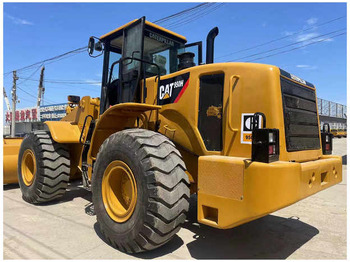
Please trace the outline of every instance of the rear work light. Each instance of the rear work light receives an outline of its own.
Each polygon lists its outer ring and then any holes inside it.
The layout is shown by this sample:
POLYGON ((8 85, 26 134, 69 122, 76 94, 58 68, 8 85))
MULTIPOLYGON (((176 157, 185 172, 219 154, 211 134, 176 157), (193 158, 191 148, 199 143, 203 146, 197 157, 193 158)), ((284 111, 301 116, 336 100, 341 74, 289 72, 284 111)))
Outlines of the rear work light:
POLYGON ((254 114, 252 124, 252 161, 268 163, 280 160, 279 159, 279 129, 270 129, 266 128, 266 116, 262 113, 258 112, 254 114), (263 122, 263 128, 259 128, 259 119, 261 115, 263 122))
POLYGON ((326 123, 323 125, 323 129, 321 133, 322 151, 324 155, 328 155, 332 154, 332 148, 333 136, 330 132, 330 127, 328 123, 326 123))

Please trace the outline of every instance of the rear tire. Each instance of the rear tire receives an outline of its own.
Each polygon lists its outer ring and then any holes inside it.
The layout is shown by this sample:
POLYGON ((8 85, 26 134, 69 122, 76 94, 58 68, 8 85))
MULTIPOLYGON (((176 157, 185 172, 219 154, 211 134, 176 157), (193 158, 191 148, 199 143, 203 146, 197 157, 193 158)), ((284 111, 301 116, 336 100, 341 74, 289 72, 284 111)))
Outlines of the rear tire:
POLYGON ((93 202, 100 229, 106 240, 114 247, 124 252, 135 253, 154 249, 167 243, 180 229, 186 218, 186 214, 188 210, 190 193, 188 176, 185 172, 185 165, 179 152, 168 138, 156 132, 140 129, 128 129, 113 134, 101 145, 94 168, 92 182, 93 202), (103 179, 112 162, 117 162, 126 164, 132 172, 136 182, 137 194, 136 204, 132 214, 127 220, 120 223, 111 217, 106 209, 102 193, 103 179))
POLYGON ((36 204, 50 201, 62 197, 66 190, 68 184, 70 172, 70 159, 69 152, 65 146, 54 141, 48 132, 44 131, 34 131, 25 137, 20 148, 18 162, 18 177, 19 183, 22 193, 22 198, 27 202, 36 204))

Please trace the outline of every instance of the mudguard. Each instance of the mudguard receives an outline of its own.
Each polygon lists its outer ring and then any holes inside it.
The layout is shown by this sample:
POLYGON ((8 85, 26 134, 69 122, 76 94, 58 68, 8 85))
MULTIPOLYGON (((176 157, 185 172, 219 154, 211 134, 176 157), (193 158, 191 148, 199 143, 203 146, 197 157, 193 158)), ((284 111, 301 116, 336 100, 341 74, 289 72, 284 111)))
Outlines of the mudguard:
POLYGON ((72 124, 71 122, 63 121, 46 121, 45 123, 48 127, 52 137, 55 142, 60 143, 79 143, 79 140, 81 132, 78 125, 76 124, 72 124))
POLYGON ((124 103, 122 104, 118 104, 111 107, 103 113, 97 122, 91 141, 90 154, 91 157, 95 158, 98 152, 99 148, 105 139, 109 137, 113 133, 120 131, 128 127, 134 127, 135 122, 137 118, 145 112, 155 110, 161 109, 161 106, 145 104, 133 103, 124 103))

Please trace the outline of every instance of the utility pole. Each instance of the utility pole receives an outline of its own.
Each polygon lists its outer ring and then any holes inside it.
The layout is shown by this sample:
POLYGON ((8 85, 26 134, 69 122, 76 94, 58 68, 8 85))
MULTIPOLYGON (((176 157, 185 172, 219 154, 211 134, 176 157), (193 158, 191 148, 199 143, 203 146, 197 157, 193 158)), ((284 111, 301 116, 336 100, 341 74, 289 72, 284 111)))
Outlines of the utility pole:
POLYGON ((5 87, 3 87, 3 94, 7 109, 7 111, 11 111, 11 108, 9 100, 6 93, 5 87))
POLYGON ((39 84, 38 90, 37 107, 38 107, 42 104, 43 104, 44 93, 45 89, 43 86, 44 78, 44 72, 45 68, 44 65, 41 69, 39 84))
POLYGON ((12 93, 12 110, 11 133, 11 137, 15 137, 15 120, 16 104, 17 100, 16 91, 16 82, 18 79, 17 74, 16 76, 16 71, 13 71, 13 82, 12 93))

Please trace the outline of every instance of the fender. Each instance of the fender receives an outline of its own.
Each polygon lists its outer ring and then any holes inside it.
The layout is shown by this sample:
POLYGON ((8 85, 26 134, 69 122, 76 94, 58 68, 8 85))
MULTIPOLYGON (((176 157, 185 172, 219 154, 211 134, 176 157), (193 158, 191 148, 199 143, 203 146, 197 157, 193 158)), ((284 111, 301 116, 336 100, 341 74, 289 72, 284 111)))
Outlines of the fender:
POLYGON ((114 133, 125 129, 126 128, 135 127, 135 123, 138 117, 139 117, 144 113, 148 111, 158 110, 161 109, 161 106, 145 104, 133 103, 121 103, 123 104, 118 104, 111 107, 102 114, 98 120, 91 140, 91 144, 89 156, 94 159, 97 155, 99 149, 101 145, 110 135, 114 133))
POLYGON ((59 121, 46 121, 44 122, 47 126, 49 130, 54 141, 58 143, 73 144, 79 144, 79 140, 84 120, 87 115, 92 115, 94 119, 98 118, 99 114, 99 98, 93 98, 86 96, 80 100, 79 105, 72 110, 70 109, 66 116, 59 121))
POLYGON ((79 139, 81 131, 78 125, 67 121, 48 121, 44 122, 48 127, 52 137, 55 142, 60 143, 69 143, 67 144, 75 143, 79 143, 79 139))

